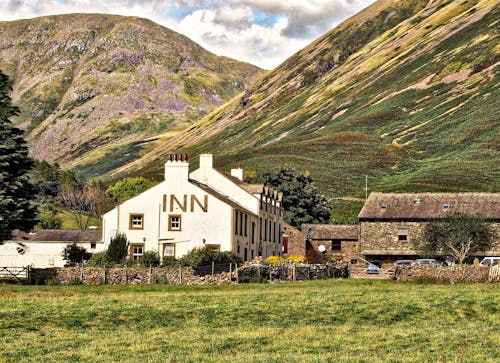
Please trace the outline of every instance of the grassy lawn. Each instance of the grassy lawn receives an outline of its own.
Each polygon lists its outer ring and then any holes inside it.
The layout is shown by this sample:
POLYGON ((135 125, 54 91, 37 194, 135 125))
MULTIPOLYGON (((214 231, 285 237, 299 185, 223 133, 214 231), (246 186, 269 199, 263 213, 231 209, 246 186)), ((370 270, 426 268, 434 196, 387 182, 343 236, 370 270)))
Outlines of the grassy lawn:
POLYGON ((500 358, 500 290, 497 284, 428 285, 360 280, 324 280, 297 283, 227 286, 182 286, 160 285, 124 286, 32 286, 0 285, 0 362, 41 361, 82 361, 227 362, 437 362, 498 362, 500 358))

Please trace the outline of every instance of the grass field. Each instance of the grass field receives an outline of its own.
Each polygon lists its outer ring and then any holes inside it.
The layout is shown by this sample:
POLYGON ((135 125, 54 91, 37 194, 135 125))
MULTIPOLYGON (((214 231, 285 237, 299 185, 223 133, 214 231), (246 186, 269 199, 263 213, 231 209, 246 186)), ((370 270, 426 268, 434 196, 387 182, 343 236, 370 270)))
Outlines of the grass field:
POLYGON ((473 284, 439 285, 358 280, 323 280, 314 282, 228 286, 183 286, 161 285, 123 286, 30 286, 0 285, 0 362, 45 361, 88 362, 103 361, 202 362, 470 362, 498 362, 500 358, 500 289, 495 284, 473 284))

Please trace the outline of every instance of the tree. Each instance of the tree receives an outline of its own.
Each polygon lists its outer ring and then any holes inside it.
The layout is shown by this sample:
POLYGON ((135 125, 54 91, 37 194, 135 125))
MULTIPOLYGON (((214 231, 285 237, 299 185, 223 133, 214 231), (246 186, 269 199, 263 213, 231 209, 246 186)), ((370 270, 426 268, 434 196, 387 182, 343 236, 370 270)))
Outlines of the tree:
POLYGON ((108 187, 106 191, 106 195, 116 204, 120 204, 129 199, 139 194, 152 187, 155 183, 142 177, 136 177, 134 178, 130 177, 118 181, 114 184, 108 187))
POLYGON ((267 185, 279 190, 283 193, 283 207, 285 211, 284 219, 293 226, 298 227, 304 223, 327 223, 330 218, 331 210, 325 197, 321 195, 313 184, 313 180, 307 173, 301 174, 286 166, 279 169, 280 170, 266 171, 258 178, 267 185))
POLYGON ((12 89, 11 84, 7 76, 0 71, 0 241, 9 238, 13 229, 30 230, 36 223, 36 208, 34 204, 34 200, 35 194, 33 186, 29 183, 27 173, 32 167, 33 163, 28 156, 28 150, 21 130, 13 126, 10 119, 18 114, 18 109, 11 104, 11 100, 9 94, 12 89))
POLYGON ((85 248, 77 245, 76 242, 72 242, 74 243, 69 244, 64 248, 62 253, 63 259, 70 263, 71 264, 77 264, 87 260, 92 256, 92 254, 88 252, 85 248))
POLYGON ((494 241, 494 234, 489 224, 479 217, 466 215, 459 213, 449 215, 445 219, 431 221, 426 226, 421 237, 422 248, 426 253, 433 254, 439 254, 451 257, 461 264, 468 257, 477 252, 488 250, 494 241))
POLYGON ((118 264, 124 260, 128 254, 129 243, 127 238, 125 234, 120 233, 111 239, 111 240, 108 248, 106 254, 110 262, 118 264))
POLYGON ((109 206, 103 186, 97 183, 91 184, 82 189, 78 189, 66 186, 63 187, 57 198, 60 206, 68 210, 70 214, 74 217, 80 229, 87 229, 87 228, 92 217, 100 216, 109 206))

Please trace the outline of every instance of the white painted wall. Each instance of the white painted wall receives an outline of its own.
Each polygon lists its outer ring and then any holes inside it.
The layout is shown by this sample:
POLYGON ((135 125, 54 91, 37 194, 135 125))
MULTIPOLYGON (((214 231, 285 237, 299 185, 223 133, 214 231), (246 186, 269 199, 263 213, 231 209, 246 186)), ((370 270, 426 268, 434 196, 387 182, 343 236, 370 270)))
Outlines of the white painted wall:
MULTIPOLYGON (((71 242, 62 242, 40 241, 34 242, 28 241, 24 241, 21 243, 25 246, 25 250, 24 254, 20 254, 17 249, 21 247, 20 244, 14 241, 8 241, 1 245, 0 246, 0 266, 5 267, 14 267, 31 266, 36 268, 59 267, 63 267, 66 262, 62 256, 63 249, 71 242)), ((83 247, 89 252, 93 253, 101 251, 104 248, 102 243, 96 242, 96 249, 91 249, 90 242, 78 243, 79 246, 83 247)))

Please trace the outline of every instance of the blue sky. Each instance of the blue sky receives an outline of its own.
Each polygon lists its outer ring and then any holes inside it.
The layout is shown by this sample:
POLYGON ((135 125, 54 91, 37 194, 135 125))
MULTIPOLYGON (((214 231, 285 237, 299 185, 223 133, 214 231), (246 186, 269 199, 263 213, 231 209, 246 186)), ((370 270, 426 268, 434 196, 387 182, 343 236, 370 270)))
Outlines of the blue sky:
POLYGON ((168 0, 35 0, 0 0, 0 21, 8 21, 47 15, 84 12, 116 14, 130 16, 138 16, 148 18, 162 25, 185 35, 213 53, 252 63, 266 69, 273 68, 345 19, 372 3, 375 0, 168 0))

